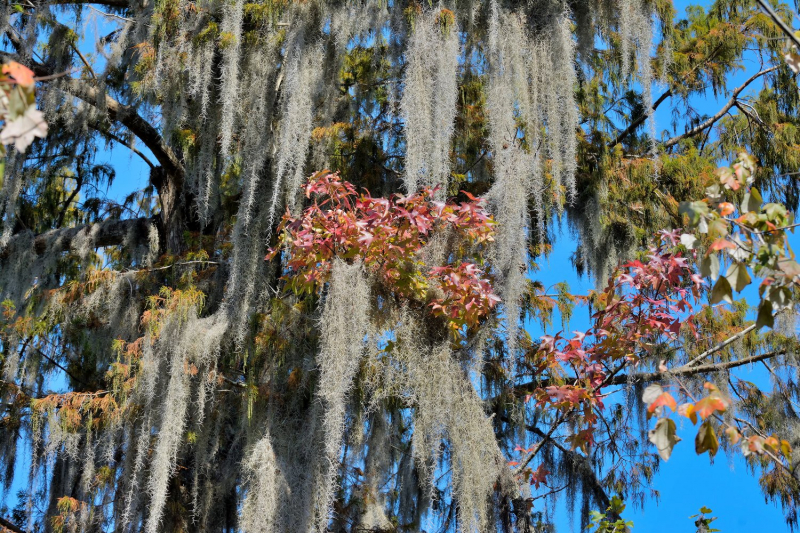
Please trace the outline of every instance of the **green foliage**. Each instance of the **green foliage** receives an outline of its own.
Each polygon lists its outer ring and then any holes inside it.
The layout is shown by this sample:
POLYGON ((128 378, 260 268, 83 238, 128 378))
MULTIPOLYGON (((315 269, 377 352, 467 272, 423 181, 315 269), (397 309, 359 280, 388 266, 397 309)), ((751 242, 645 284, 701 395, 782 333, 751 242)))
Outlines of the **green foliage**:
POLYGON ((611 500, 610 504, 605 513, 601 513, 598 511, 590 511, 590 522, 585 528, 594 533, 626 533, 632 530, 634 526, 633 521, 626 521, 621 518, 615 519, 611 517, 619 517, 624 511, 626 506, 623 501, 619 496, 614 496, 611 500))

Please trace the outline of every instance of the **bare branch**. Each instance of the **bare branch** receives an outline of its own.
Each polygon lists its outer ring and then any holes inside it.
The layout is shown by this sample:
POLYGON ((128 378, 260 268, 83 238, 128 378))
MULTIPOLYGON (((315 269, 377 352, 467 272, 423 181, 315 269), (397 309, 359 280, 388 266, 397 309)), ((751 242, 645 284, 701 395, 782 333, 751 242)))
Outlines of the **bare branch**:
POLYGON ((126 148, 127 148, 140 157, 152 170, 155 166, 146 155, 139 150, 138 149, 116 135, 94 124, 90 124, 90 127, 102 135, 126 148))
POLYGON ((618 135, 608 146, 612 148, 620 143, 632 133, 642 124, 647 120, 663 102, 673 94, 671 87, 659 97, 653 104, 650 110, 644 113, 637 118, 624 130, 618 134, 618 135))
POLYGON ((22 528, 0 516, 0 526, 14 533, 27 533, 22 528))
POLYGON ((684 365, 686 368, 723 349, 734 342, 740 339, 756 328, 756 324, 754 323, 711 348, 702 353, 684 365))
POLYGON ((682 140, 694 136, 712 126, 726 114, 736 104, 739 94, 745 90, 751 83, 759 78, 780 68, 780 66, 773 66, 773 67, 759 71, 734 90, 731 97, 725 105, 714 115, 690 130, 680 135, 671 138, 664 143, 665 148, 673 146, 682 140))

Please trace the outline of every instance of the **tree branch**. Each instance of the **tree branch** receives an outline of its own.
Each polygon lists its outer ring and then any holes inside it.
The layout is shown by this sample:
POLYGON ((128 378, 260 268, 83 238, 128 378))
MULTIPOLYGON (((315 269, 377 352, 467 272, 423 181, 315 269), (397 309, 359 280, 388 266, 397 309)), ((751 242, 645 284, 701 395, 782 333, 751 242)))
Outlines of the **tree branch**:
POLYGON ((739 94, 747 88, 752 82, 761 77, 780 68, 780 66, 773 66, 773 67, 759 71, 734 90, 731 97, 721 110, 705 121, 683 134, 671 138, 664 143, 665 148, 673 146, 685 138, 691 137, 714 125, 719 120, 736 104, 739 94))
POLYGON ((732 343, 740 339, 756 328, 756 324, 754 323, 749 326, 707 350, 688 362, 684 366, 688 367, 723 349, 732 343))
MULTIPOLYGON (((181 188, 184 177, 184 168, 172 150, 153 126, 136 113, 134 109, 118 102, 106 94, 105 99, 105 105, 110 119, 118 121, 125 126, 147 146, 167 173, 180 181, 178 188, 181 188)), ((96 87, 88 86, 81 80, 73 78, 66 82, 63 89, 70 94, 90 104, 96 103, 101 92, 96 87)))
MULTIPOLYGON (((581 469, 591 481, 591 489, 597 503, 601 506, 601 510, 605 511, 610 505, 610 499, 606 491, 591 466, 589 458, 581 455, 574 451, 569 449, 553 439, 547 438, 545 433, 538 428, 538 427, 527 425, 526 429, 538 436, 547 440, 573 462, 576 467, 581 469)), ((614 512, 614 520, 619 518, 614 512)))
MULTIPOLYGON (((656 381, 673 376, 691 376, 704 373, 712 373, 739 367, 752 363, 768 360, 785 353, 785 350, 777 350, 735 360, 695 366, 691 366, 698 358, 680 367, 664 372, 650 372, 631 374, 620 374, 612 376, 603 386, 625 384, 629 382, 634 383, 646 383, 656 381)), ((549 380, 531 381, 513 388, 513 394, 519 396, 530 393, 536 390, 555 384, 549 380)), ((498 396, 488 401, 491 405, 495 405, 502 397, 498 396)), ((718 345, 716 350, 708 350, 709 354, 723 348, 718 345)), ((742 334, 747 333, 743 330, 742 334)))
POLYGON ((124 147, 127 148, 140 157, 152 170, 155 166, 146 155, 139 150, 138 149, 116 135, 102 128, 98 125, 89 123, 89 126, 102 135, 124 147))
MULTIPOLYGON (((777 350, 757 355, 751 356, 736 360, 695 366, 684 365, 676 369, 669 370, 666 372, 658 372, 634 374, 629 378, 634 382, 651 382, 671 376, 690 376, 705 373, 711 373, 738 367, 753 363, 770 359, 785 353, 785 350, 777 350)), ((627 382, 629 376, 621 375, 611 381, 615 384, 622 384, 627 382)))
MULTIPOLYGON (((33 242, 33 249, 38 256, 51 252, 63 252, 69 250, 72 242, 81 232, 86 232, 92 235, 95 247, 111 246, 122 244, 132 231, 147 238, 150 226, 156 223, 154 219, 142 217, 133 219, 109 219, 93 224, 51 230, 34 237, 33 242)), ((0 259, 4 259, 10 256, 17 247, 30 246, 30 232, 17 233, 12 237, 6 247, 0 250, 0 259)))
POLYGON ((653 104, 650 110, 644 113, 637 118, 610 143, 609 147, 613 148, 615 146, 620 143, 632 133, 652 115, 661 104, 662 103, 673 94, 671 87, 659 97, 653 104))
POLYGON ((800 49, 800 41, 790 26, 784 22, 782 18, 773 10, 769 3, 763 0, 757 0, 758 4, 779 27, 788 38, 800 49))
MULTIPOLYGON (((183 166, 172 149, 164 140, 156 128, 139 115, 134 108, 122 104, 107 94, 104 94, 104 104, 110 119, 121 123, 127 128, 148 147, 168 175, 174 180, 173 187, 177 191, 182 189, 185 172, 183 166)), ((80 79, 71 78, 62 83, 59 88, 91 105, 96 106, 101 93, 99 89, 80 79)), ((45 65, 32 61, 27 61, 28 65, 37 77, 45 77, 54 75, 45 65)), ((0 54, 11 57, 18 61, 25 62, 21 58, 5 53, 0 54)))
POLYGON ((0 526, 14 533, 27 533, 22 528, 0 516, 0 526))

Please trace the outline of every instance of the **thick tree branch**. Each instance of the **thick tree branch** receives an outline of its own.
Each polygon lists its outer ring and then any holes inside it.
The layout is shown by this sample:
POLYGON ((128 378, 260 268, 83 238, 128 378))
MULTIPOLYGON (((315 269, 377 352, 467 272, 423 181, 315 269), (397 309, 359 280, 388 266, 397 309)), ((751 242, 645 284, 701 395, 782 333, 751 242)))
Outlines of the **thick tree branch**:
MULTIPOLYGON (((33 242, 33 249, 38 256, 47 253, 68 251, 73 240, 82 232, 90 234, 96 247, 112 246, 122 244, 131 233, 141 235, 143 239, 147 238, 150 226, 156 223, 154 219, 141 217, 134 219, 111 219, 93 224, 51 230, 34 237, 33 242)), ((4 259, 12 254, 15 249, 24 246, 30 246, 30 232, 14 235, 4 249, 0 250, 0 259, 4 259)))
MULTIPOLYGON (((125 126, 147 146, 167 173, 181 181, 175 184, 181 189, 184 176, 184 169, 177 157, 155 128, 135 112, 133 108, 121 104, 106 94, 105 99, 105 105, 110 119, 117 121, 125 126)), ((65 91, 90 104, 96 103, 101 92, 95 87, 90 86, 81 80, 71 78, 64 86, 65 91)))
POLYGON ((611 142, 609 146, 612 148, 620 143, 632 133, 652 115, 663 102, 673 94, 671 87, 659 97, 653 104, 650 110, 644 113, 637 118, 611 142))
MULTIPOLYGON (((150 178, 158 193, 161 208, 159 229, 166 249, 172 253, 179 253, 183 246, 183 231, 186 227, 184 183, 185 179, 185 170, 179 158, 165 141, 156 128, 139 115, 133 107, 122 104, 101 90, 90 81, 71 78, 59 83, 58 89, 106 112, 110 120, 119 122, 134 134, 153 153, 160 166, 151 169, 150 178), (97 103, 102 97, 103 105, 97 103)), ((0 56, 9 57, 29 66, 38 79, 53 75, 44 64, 1 52, 0 56)), ((20 41, 11 36, 12 43, 20 54, 24 52, 20 41)))
POLYGON ((0 516, 0 526, 14 533, 27 533, 22 528, 0 516))
MULTIPOLYGON (((107 94, 104 94, 104 105, 111 120, 119 122, 131 131, 151 151, 165 171, 176 182, 172 184, 177 191, 182 189, 185 172, 183 166, 172 149, 164 140, 156 128, 139 115, 133 108, 122 104, 107 94)), ((91 105, 95 106, 102 93, 98 88, 83 80, 73 78, 63 82, 59 88, 91 105)), ((45 77, 54 75, 46 66, 36 62, 28 61, 28 65, 37 77, 45 77)), ((2 55, 11 56, 14 60, 22 61, 22 59, 3 52, 2 55)))
POLYGON ((664 143, 665 148, 673 146, 682 140, 694 136, 712 126, 726 114, 731 108, 735 106, 739 95, 753 82, 759 78, 780 68, 780 66, 776 66, 759 71, 734 90, 731 97, 725 105, 714 115, 695 127, 680 135, 671 138, 664 143))

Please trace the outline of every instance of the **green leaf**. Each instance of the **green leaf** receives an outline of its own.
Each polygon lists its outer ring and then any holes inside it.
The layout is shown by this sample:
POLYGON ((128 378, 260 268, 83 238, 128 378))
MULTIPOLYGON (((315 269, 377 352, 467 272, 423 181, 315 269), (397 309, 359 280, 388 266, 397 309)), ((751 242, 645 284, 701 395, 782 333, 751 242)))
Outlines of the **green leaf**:
POLYGON ((785 218, 787 214, 786 207, 780 204, 774 203, 770 203, 765 206, 765 212, 770 220, 775 220, 779 218, 785 218))
POLYGON ((715 284, 712 290, 710 298, 710 303, 713 305, 723 301, 732 304, 733 303, 732 296, 732 289, 730 283, 725 277, 720 277, 715 284))
POLYGON ((751 188, 750 192, 745 194, 741 206, 741 213, 746 213, 752 211, 758 213, 760 210, 762 202, 762 198, 757 189, 751 188))
POLYGON ((724 237, 728 235, 728 221, 721 218, 717 218, 708 224, 708 232, 709 236, 713 239, 720 238, 724 237))
POLYGON ((720 264, 718 255, 712 253, 701 260, 699 268, 701 275, 709 278, 713 281, 717 280, 719 276, 720 264))
POLYGON ((736 292, 741 292, 745 287, 751 283, 751 278, 748 272, 745 264, 736 262, 736 263, 731 264, 726 274, 727 280, 736 292))
POLYGON ((681 202, 679 205, 679 215, 687 214, 692 224, 698 224, 702 216, 709 212, 709 207, 707 203, 700 201, 693 202, 681 202))
POLYGON ((772 310, 773 308, 772 303, 767 300, 763 300, 760 304, 758 309, 758 313, 756 323, 756 329, 761 329, 764 325, 771 329, 774 325, 774 316, 772 310))
POLYGON ((708 514, 714 511, 704 506, 699 509, 700 513, 704 514, 708 514))
POLYGON ((713 428, 709 422, 704 422, 699 429, 695 441, 696 454, 700 455, 707 451, 712 459, 717 452, 720 445, 719 444, 713 428))

